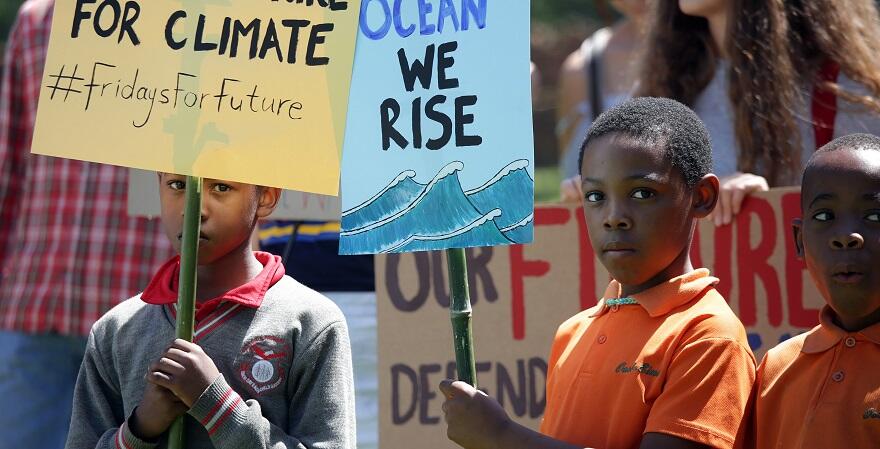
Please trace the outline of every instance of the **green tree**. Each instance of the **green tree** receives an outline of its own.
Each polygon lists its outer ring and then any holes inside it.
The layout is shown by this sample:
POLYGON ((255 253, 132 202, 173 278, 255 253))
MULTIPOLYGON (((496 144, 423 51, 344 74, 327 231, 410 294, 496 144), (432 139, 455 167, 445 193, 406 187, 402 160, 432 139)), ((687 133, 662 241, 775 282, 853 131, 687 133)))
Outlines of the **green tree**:
POLYGON ((606 6, 606 2, 599 0, 532 0, 532 19, 536 21, 554 24, 563 22, 584 21, 596 21, 602 13, 606 13, 611 10, 606 6))
POLYGON ((23 0, 4 0, 0 2, 0 43, 5 44, 6 39, 14 21, 18 10, 23 0))

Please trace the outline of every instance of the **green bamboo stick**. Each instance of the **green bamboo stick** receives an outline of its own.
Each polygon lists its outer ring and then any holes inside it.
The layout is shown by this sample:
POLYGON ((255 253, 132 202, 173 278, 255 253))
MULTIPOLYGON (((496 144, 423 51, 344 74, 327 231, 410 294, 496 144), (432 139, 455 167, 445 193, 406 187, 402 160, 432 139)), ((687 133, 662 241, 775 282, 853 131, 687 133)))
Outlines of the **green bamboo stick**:
MULTIPOLYGON (((177 309, 176 338, 192 341, 194 329, 194 321, 196 294, 196 274, 201 216, 201 178, 188 176, 186 180, 184 220, 182 236, 178 302, 177 309)), ((169 437, 169 449, 184 449, 184 417, 179 417, 171 426, 169 437)))
POLYGON ((453 333, 454 347, 458 379, 471 385, 477 387, 475 360, 473 347, 472 310, 469 295, 465 250, 460 248, 446 250, 450 290, 450 311, 453 333))

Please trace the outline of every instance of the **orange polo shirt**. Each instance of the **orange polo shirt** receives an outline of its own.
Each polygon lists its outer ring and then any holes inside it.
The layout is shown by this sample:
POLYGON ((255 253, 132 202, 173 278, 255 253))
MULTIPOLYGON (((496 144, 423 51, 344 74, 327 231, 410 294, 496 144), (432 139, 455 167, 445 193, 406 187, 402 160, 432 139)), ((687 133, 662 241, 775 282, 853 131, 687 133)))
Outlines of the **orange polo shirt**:
POLYGON ((604 299, 620 297, 620 285, 613 280, 598 305, 576 315, 560 326, 552 346, 547 381, 547 402, 541 432, 554 438, 584 447, 603 449, 637 449, 644 433, 663 433, 719 448, 732 448, 743 424, 755 377, 755 359, 748 345, 744 327, 723 298, 712 286, 718 282, 706 269, 699 269, 632 296, 639 304, 608 307, 604 299))
POLYGON ((817 448, 880 449, 880 322, 859 332, 847 332, 833 323, 833 312, 827 305, 820 314, 820 325, 805 333, 784 342, 769 351, 760 365, 756 387, 758 393, 755 411, 755 436, 757 449, 802 449, 817 448))

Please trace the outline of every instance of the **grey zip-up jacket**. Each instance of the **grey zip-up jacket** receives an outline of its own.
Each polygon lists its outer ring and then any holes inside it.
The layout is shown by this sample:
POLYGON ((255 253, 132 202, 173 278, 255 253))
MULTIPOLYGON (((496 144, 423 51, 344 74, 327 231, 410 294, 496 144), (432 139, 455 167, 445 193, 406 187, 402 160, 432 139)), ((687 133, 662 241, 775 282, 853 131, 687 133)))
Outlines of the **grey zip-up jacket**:
MULTIPOLYGON (((345 319, 339 309, 327 298, 285 276, 268 290, 259 309, 226 302, 197 325, 195 341, 215 363, 221 374, 201 396, 186 415, 185 447, 189 449, 326 448, 355 448, 355 422, 351 351, 345 319)), ((118 305, 99 320, 92 328, 75 389, 72 418, 66 449, 147 449, 167 447, 167 433, 157 442, 146 442, 134 436, 124 423, 141 400, 145 386, 144 374, 151 363, 159 359, 176 336, 171 307, 144 303, 139 295, 118 305)))

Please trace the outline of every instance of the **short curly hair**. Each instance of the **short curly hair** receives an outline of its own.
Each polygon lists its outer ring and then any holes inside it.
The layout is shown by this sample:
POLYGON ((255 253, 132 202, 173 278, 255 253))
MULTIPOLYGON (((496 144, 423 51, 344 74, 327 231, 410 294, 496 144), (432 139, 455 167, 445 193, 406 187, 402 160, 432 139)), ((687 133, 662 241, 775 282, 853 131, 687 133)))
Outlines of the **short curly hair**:
POLYGON ((672 165, 680 171, 687 186, 692 187, 701 179, 712 170, 712 150, 709 134, 703 123, 691 109, 679 102, 668 98, 646 97, 640 97, 631 99, 604 112, 593 123, 580 149, 578 164, 579 172, 582 167, 584 154, 591 142, 605 136, 618 135, 632 139, 639 144, 647 146, 662 146, 672 165))
POLYGON ((815 151, 805 166, 805 170, 815 164, 815 159, 820 155, 824 153, 836 151, 842 149, 865 150, 880 151, 880 137, 871 134, 863 133, 855 133, 836 138, 815 151))

